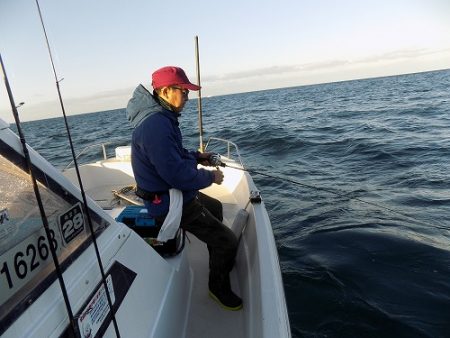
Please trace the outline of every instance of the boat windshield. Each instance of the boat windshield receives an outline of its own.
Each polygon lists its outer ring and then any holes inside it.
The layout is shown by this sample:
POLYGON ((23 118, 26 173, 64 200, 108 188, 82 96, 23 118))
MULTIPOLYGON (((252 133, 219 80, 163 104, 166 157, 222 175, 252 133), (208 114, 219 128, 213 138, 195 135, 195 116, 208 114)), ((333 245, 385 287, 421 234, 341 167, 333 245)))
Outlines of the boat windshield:
MULTIPOLYGON (((38 187, 49 227, 50 240, 48 241, 30 176, 26 169, 24 158, 0 140, 0 323, 3 328, 12 322, 24 309, 24 304, 30 304, 56 280, 55 266, 50 251, 50 245, 54 248, 63 272, 74 260, 91 242, 90 233, 80 201, 54 180, 34 166, 33 172, 38 181, 38 187)), ((91 210, 89 211, 96 234, 100 232, 110 224, 91 210)))

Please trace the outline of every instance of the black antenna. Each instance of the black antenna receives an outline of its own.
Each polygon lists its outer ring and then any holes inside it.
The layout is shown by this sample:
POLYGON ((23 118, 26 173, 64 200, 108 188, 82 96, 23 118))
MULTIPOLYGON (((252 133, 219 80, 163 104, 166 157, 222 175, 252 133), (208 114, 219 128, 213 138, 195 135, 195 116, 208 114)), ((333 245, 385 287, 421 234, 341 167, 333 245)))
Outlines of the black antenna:
POLYGON ((54 75, 55 78, 58 95, 67 133, 78 181, 83 201, 84 209, 93 241, 94 247, 101 274, 101 277, 107 298, 108 304, 111 312, 111 316, 115 330, 116 336, 120 338, 120 334, 114 312, 108 286, 106 281, 106 277, 101 259, 95 234, 84 189, 81 178, 74 148, 66 115, 64 104, 63 102, 59 84, 63 79, 59 80, 56 72, 52 54, 40 7, 38 0, 36 0, 36 3, 40 18, 46 41, 48 51, 54 75))
MULTIPOLYGON (((16 104, 15 103, 6 73, 3 61, 0 52, 0 62, 5 84, 7 91, 13 114, 21 142, 28 171, 32 181, 34 191, 38 205, 45 232, 54 264, 57 276, 63 296, 70 322, 71 327, 75 336, 76 336, 76 326, 67 291, 63 277, 61 268, 58 261, 54 246, 52 244, 50 229, 43 205, 36 178, 33 173, 31 159, 27 147, 25 137, 21 128, 21 124, 16 104)), ((24 105, 21 102, 19 106, 24 105)))

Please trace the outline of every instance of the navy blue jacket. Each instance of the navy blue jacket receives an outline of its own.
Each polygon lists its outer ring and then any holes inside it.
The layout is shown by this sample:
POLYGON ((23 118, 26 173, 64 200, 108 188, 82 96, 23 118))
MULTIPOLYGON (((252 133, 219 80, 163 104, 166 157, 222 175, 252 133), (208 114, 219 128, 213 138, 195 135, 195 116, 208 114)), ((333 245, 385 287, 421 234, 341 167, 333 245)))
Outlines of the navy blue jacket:
MULTIPOLYGON (((184 204, 191 201, 201 189, 208 187, 214 182, 214 174, 209 170, 197 168, 198 152, 190 152, 183 148, 181 132, 179 126, 177 113, 164 108, 150 92, 140 84, 135 90, 127 106, 127 117, 134 128, 132 135, 131 154, 132 167, 138 187, 150 192, 168 191, 171 187, 182 191, 184 204)), ((165 193, 160 204, 146 203, 149 213, 153 216, 159 216, 168 212, 169 198, 165 193)))

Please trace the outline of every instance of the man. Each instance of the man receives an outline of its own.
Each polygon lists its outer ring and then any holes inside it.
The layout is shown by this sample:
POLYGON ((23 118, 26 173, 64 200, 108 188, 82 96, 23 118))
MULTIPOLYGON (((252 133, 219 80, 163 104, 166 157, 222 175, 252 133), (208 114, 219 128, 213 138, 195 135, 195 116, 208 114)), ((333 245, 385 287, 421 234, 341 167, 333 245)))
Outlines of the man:
POLYGON ((199 86, 191 83, 182 68, 169 66, 157 70, 152 75, 153 95, 140 84, 135 90, 127 106, 127 116, 134 129, 132 136, 132 165, 139 193, 144 197, 144 201, 150 215, 156 218, 157 222, 162 222, 168 212, 170 203, 169 189, 173 188, 183 191, 183 208, 181 222, 181 227, 194 235, 207 244, 210 256, 209 295, 227 309, 236 310, 242 309, 242 300, 231 290, 229 274, 233 266, 238 244, 236 237, 231 230, 222 223, 222 207, 219 201, 198 192, 214 183, 221 184, 223 180, 223 173, 218 169, 212 171, 197 167, 197 163, 208 164, 209 153, 189 152, 183 146, 178 120, 181 111, 188 100, 189 90, 200 90, 199 86))

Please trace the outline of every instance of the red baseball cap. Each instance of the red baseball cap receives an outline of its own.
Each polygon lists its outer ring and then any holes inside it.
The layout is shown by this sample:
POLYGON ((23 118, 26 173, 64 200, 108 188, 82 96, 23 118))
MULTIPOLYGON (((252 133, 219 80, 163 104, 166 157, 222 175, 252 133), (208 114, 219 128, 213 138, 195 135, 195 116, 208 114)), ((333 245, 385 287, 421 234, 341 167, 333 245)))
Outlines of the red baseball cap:
POLYGON ((191 83, 182 68, 171 66, 166 66, 155 71, 152 75, 152 85, 155 90, 162 87, 172 86, 176 85, 182 88, 196 91, 200 89, 201 87, 191 83))

